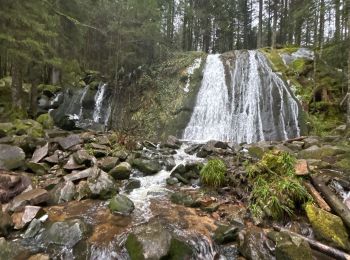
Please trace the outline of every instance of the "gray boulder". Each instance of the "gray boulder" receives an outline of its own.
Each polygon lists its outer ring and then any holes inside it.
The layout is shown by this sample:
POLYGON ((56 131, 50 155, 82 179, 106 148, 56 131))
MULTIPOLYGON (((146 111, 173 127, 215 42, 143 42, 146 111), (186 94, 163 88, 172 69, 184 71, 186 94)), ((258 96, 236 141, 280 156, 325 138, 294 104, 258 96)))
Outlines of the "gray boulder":
POLYGON ((134 203, 127 197, 123 195, 118 194, 111 199, 109 203, 109 209, 110 209, 112 213, 116 213, 128 215, 129 214, 135 209, 134 203))
POLYGON ((160 163, 156 160, 137 159, 134 159, 132 162, 133 167, 134 167, 147 175, 151 175, 157 173, 162 169, 160 163))
POLYGON ((2 144, 0 144, 0 169, 11 170, 19 168, 24 165, 25 155, 24 151, 20 148, 19 147, 2 144))
POLYGON ((115 179, 118 180, 122 180, 127 179, 130 177, 131 171, 131 165, 127 162, 123 162, 119 164, 110 171, 109 170, 109 174, 115 179))

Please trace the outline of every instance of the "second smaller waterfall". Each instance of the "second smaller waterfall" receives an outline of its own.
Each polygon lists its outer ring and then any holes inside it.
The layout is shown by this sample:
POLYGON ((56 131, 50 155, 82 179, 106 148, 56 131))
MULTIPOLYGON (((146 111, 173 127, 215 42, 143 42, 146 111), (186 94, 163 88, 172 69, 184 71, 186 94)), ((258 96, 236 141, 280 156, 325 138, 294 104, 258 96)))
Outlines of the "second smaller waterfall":
POLYGON ((106 88, 107 84, 100 84, 100 85, 97 92, 95 96, 95 107, 93 115, 93 120, 95 123, 99 123, 101 118, 101 110, 104 98, 106 88))

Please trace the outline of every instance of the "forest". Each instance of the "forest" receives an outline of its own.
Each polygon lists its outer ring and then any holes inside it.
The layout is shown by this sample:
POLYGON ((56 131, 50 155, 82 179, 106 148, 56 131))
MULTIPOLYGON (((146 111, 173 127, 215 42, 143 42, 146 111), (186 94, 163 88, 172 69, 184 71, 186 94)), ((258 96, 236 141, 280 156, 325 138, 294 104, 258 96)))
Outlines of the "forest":
POLYGON ((186 260, 242 259, 265 260, 350 259, 350 0, 24 0, 0 0, 0 259, 23 259, 38 260, 57 259, 186 260))

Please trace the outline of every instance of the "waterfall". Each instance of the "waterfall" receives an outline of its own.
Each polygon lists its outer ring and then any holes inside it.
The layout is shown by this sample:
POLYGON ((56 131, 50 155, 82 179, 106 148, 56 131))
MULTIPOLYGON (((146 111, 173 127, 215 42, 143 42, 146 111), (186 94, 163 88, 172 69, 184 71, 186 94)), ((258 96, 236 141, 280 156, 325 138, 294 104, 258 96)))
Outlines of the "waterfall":
POLYGON ((101 118, 101 111, 104 98, 104 96, 107 84, 100 84, 100 85, 97 92, 95 96, 95 107, 93 115, 93 121, 98 124, 101 118))
POLYGON ((82 119, 83 115, 83 102, 86 95, 89 89, 89 86, 86 86, 83 91, 80 99, 80 106, 79 117, 78 117, 80 121, 82 119))
POLYGON ((301 135, 298 124, 299 112, 299 107, 297 103, 285 82, 277 74, 273 72, 266 57, 260 51, 234 51, 235 58, 230 75, 226 75, 231 77, 230 86, 226 86, 225 68, 220 55, 208 55, 200 90, 198 94, 196 104, 190 121, 184 132, 183 138, 187 140, 207 141, 213 139, 240 143, 244 142, 251 143, 266 140, 283 140, 301 135))

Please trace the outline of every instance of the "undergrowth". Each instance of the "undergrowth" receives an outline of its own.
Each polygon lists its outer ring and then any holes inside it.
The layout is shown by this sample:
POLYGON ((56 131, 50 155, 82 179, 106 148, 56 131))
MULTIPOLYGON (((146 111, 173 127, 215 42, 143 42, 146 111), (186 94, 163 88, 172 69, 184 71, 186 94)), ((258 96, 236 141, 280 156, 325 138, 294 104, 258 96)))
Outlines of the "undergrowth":
POLYGON ((247 166, 249 181, 252 185, 252 191, 249 200, 249 208, 253 215, 258 218, 271 217, 274 219, 280 219, 286 215, 292 216, 298 205, 299 205, 312 199, 295 174, 295 158, 286 152, 276 151, 272 151, 265 154, 261 160, 255 164, 247 166))
POLYGON ((218 159, 213 159, 208 161, 208 162, 203 168, 200 173, 200 177, 203 184, 204 184, 211 187, 218 187, 222 186, 225 180, 225 176, 226 172, 227 171, 226 166, 222 160, 218 159))

